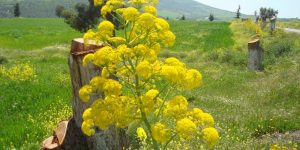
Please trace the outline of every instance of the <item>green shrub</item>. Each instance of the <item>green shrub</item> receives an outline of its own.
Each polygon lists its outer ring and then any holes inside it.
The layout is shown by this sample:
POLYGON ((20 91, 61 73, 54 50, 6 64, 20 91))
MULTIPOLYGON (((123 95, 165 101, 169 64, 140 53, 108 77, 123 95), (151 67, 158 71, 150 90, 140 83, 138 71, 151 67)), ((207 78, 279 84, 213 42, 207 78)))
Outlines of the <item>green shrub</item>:
POLYGON ((208 60, 217 62, 230 64, 236 66, 246 66, 247 62, 247 57, 245 53, 240 51, 236 51, 229 49, 223 50, 225 49, 219 49, 208 52, 207 57, 208 60))
POLYGON ((3 56, 0 56, 0 64, 3 64, 8 62, 7 58, 3 56))
POLYGON ((292 39, 288 38, 277 38, 272 40, 271 40, 267 42, 266 43, 264 47, 265 51, 265 60, 264 64, 266 65, 270 65, 275 63, 277 58, 284 56, 290 53, 293 49, 294 45, 294 41, 292 39))

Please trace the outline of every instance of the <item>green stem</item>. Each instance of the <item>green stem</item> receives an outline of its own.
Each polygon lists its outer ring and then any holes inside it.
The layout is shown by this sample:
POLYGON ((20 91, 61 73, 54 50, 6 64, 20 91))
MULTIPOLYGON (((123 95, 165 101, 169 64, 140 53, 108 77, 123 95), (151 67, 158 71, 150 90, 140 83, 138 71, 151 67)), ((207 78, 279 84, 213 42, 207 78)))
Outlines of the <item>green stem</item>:
POLYGON ((177 134, 174 134, 167 142, 164 147, 163 150, 166 150, 167 147, 170 142, 175 138, 177 134))
MULTIPOLYGON (((139 110, 141 111, 142 119, 145 124, 147 128, 150 133, 150 134, 152 141, 153 149, 156 150, 160 150, 159 146, 157 142, 152 135, 151 131, 151 127, 150 123, 147 118, 146 114, 142 108, 139 110)), ((139 89, 139 79, 138 75, 135 75, 135 77, 136 91, 137 97, 138 99, 141 107, 143 107, 143 105, 141 99, 140 100, 141 93, 139 89)))

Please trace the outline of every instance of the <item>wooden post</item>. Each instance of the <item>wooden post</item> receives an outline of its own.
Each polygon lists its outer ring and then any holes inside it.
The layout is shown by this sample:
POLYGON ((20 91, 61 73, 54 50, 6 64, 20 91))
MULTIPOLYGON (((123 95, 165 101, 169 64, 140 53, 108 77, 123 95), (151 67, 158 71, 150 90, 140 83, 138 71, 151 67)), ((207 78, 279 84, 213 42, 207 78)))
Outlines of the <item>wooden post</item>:
POLYGON ((260 46, 260 40, 258 39, 254 39, 256 40, 253 40, 249 42, 248 43, 248 69, 251 70, 262 71, 263 69, 263 55, 264 51, 260 46))
MULTIPOLYGON (((73 93, 72 104, 74 121, 77 127, 80 129, 82 122, 82 115, 85 109, 89 107, 95 99, 102 97, 101 94, 91 97, 91 100, 87 103, 82 102, 79 97, 79 90, 82 86, 87 85, 94 76, 98 76, 101 72, 101 68, 95 66, 90 64, 86 67, 82 67, 82 60, 85 55, 89 53, 92 53, 101 48, 102 46, 94 43, 90 43, 89 46, 84 46, 83 39, 75 39, 72 41, 71 52, 69 59, 69 63, 73 93)), ((87 145, 80 148, 74 147, 71 149, 79 149, 102 150, 121 150, 125 149, 129 147, 129 141, 124 130, 118 129, 114 127, 110 127, 109 129, 105 131, 97 129, 95 134, 89 137, 87 136, 83 136, 87 139, 82 139, 87 141, 87 145)), ((82 132, 81 130, 78 132, 82 132)))

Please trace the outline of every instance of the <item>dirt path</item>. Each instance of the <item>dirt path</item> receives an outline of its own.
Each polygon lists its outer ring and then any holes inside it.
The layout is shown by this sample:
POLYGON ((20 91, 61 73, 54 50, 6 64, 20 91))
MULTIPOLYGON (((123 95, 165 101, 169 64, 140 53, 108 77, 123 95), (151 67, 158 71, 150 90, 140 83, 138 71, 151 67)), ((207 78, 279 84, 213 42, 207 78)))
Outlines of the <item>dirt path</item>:
POLYGON ((284 31, 288 32, 292 32, 295 33, 300 34, 300 29, 296 29, 288 28, 284 28, 283 27, 284 31))

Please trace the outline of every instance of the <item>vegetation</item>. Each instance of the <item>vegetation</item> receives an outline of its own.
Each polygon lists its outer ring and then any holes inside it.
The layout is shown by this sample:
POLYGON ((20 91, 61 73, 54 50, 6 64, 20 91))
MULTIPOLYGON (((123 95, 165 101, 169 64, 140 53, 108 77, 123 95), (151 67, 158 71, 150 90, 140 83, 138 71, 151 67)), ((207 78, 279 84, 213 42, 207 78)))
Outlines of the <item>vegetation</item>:
POLYGON ((26 50, 31 50, 44 48, 49 46, 65 44, 69 44, 72 38, 77 37, 81 37, 81 34, 70 28, 64 22, 62 19, 32 19, 18 18, 16 19, 0 19, 0 47, 3 48, 13 49, 26 50))
POLYGON ((19 3, 16 3, 15 7, 14 5, 14 15, 15 17, 19 17, 20 15, 20 10, 19 3))
POLYGON ((214 16, 215 15, 211 14, 209 16, 209 21, 212 21, 210 22, 214 21, 214 16))
POLYGON ((263 25, 262 23, 262 27, 263 29, 266 25, 266 22, 268 18, 269 20, 273 17, 276 17, 279 12, 277 11, 279 10, 275 10, 272 8, 267 8, 261 7, 260 10, 260 14, 259 12, 260 16, 260 20, 261 18, 263 25))
MULTIPOLYGON (((231 12, 219 9, 195 2, 194 0, 162 0, 158 6, 158 12, 160 16, 167 17, 171 19, 175 19, 181 17, 184 13, 186 18, 197 19, 204 19, 212 12, 221 20, 230 20, 235 17, 235 12, 231 12)), ((88 4, 88 0, 31 0, 20 1, 20 8, 23 17, 34 17, 39 18, 52 17, 56 17, 55 10, 57 5, 61 5, 68 9, 72 9, 78 3, 88 4)), ((0 17, 13 17, 13 14, 6 14, 7 10, 14 9, 9 5, 15 3, 15 0, 1 0, 0 11, 0 17)))
POLYGON ((74 8, 76 10, 71 9, 69 10, 65 10, 62 12, 62 16, 65 18, 65 22, 69 24, 72 28, 81 32, 85 32, 89 29, 94 28, 98 22, 98 20, 100 16, 100 11, 99 11, 101 6, 96 6, 92 5, 94 4, 93 0, 89 0, 89 5, 82 3, 80 3, 76 4, 74 8))
MULTIPOLYGON (((266 52, 265 61, 265 72, 250 72, 246 70, 247 56, 247 43, 253 34, 242 21, 228 23, 220 22, 171 21, 170 26, 177 38, 174 46, 163 50, 159 57, 161 59, 172 56, 183 60, 188 66, 199 69, 203 75, 203 86, 198 89, 184 93, 190 103, 194 106, 203 108, 207 112, 213 114, 218 123, 217 128, 220 132, 221 140, 215 149, 268 149, 273 146, 283 145, 289 148, 299 149, 299 141, 294 140, 291 133, 300 129, 299 111, 300 87, 299 69, 300 59, 300 39, 298 35, 285 33, 278 30, 271 36, 264 32, 263 46, 266 52)), ((35 71, 27 81, 14 81, 0 73, 0 119, 2 123, 0 127, 0 149, 39 149, 41 141, 46 137, 52 134, 54 128, 61 119, 67 119, 71 114, 70 102, 71 94, 71 85, 69 77, 69 70, 67 64, 67 59, 70 49, 70 39, 83 35, 73 30, 60 19, 18 19, 0 19, 0 68, 10 69, 21 64, 27 64, 35 71)), ((176 95, 180 93, 172 93, 176 95)))
POLYGON ((240 9, 241 11, 241 8, 239 4, 237 11, 236 12, 236 19, 240 19, 241 14, 240 9))
POLYGON ((58 5, 55 10, 56 16, 60 17, 59 18, 63 16, 63 11, 65 10, 64 6, 60 5, 58 5))

